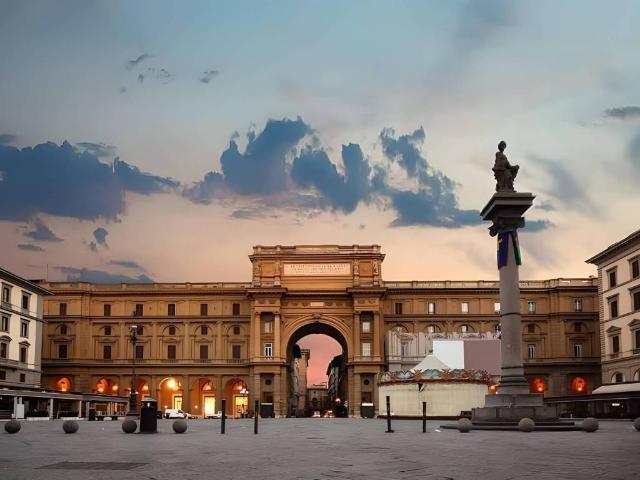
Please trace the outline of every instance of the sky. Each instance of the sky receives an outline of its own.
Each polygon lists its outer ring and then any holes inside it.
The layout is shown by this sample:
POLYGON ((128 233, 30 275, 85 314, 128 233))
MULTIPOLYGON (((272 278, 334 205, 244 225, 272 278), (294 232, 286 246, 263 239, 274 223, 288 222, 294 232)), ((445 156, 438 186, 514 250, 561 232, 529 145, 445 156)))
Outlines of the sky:
POLYGON ((387 255, 381 272, 386 280, 496 279, 495 246, 478 214, 495 190, 491 168, 499 140, 506 140, 508 160, 520 166, 515 189, 537 195, 521 237, 524 261, 521 279, 587 276, 597 272, 583 261, 638 228, 640 221, 638 178, 640 174, 640 28, 640 2, 620 0, 616 2, 566 1, 253 1, 215 2, 62 0, 58 1, 0 1, 0 265, 30 279, 157 282, 248 281, 252 272, 247 256, 255 244, 380 244, 387 255))

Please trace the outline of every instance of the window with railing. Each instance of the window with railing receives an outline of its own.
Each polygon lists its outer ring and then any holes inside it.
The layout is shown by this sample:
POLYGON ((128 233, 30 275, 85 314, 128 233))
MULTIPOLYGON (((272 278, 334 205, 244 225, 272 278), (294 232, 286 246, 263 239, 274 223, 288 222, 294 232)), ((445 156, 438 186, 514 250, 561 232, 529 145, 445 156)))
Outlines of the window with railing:
POLYGON ((574 357, 577 358, 581 358, 583 355, 583 345, 580 343, 576 343, 573 345, 574 353, 574 357))
POLYGON ((529 359, 533 359, 536 358, 536 345, 534 344, 528 344, 528 348, 527 349, 528 353, 528 357, 529 359))
POLYGON ((167 359, 174 360, 177 358, 177 350, 176 345, 170 344, 172 345, 167 345, 167 359))
POLYGON ((365 357, 370 357, 371 355, 371 343, 369 342, 363 342, 361 352, 362 350, 362 356, 365 357))

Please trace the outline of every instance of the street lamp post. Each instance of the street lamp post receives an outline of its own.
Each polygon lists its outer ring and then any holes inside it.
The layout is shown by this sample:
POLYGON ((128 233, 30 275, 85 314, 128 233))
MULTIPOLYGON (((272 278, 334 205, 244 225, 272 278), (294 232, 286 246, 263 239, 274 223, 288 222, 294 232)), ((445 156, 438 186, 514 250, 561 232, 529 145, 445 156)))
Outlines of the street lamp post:
POLYGON ((138 325, 130 325, 130 339, 133 345, 132 364, 131 387, 130 391, 129 406, 129 411, 126 416, 138 416, 137 409, 137 402, 136 379, 135 363, 136 357, 136 348, 138 325))

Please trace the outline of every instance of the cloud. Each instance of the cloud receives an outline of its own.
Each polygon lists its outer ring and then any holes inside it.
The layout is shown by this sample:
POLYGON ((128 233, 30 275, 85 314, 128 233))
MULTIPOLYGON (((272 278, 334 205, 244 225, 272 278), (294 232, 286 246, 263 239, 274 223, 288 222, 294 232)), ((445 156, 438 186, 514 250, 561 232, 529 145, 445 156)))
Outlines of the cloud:
POLYGON ((86 152, 96 157, 101 158, 114 157, 116 150, 115 146, 105 144, 101 142, 100 143, 86 142, 80 142, 75 144, 76 148, 81 152, 86 152))
POLYGON ((626 121, 635 121, 640 120, 640 106, 626 106, 622 107, 616 107, 605 110, 605 117, 612 118, 619 120, 626 121))
POLYGON ((44 249, 37 245, 29 244, 18 244, 17 247, 22 250, 27 251, 35 251, 40 252, 45 251, 44 249))
POLYGON ((291 177, 295 183, 304 188, 313 188, 319 192, 321 200, 327 202, 330 208, 348 213, 355 210, 359 202, 369 200, 371 190, 369 178, 371 169, 362 152, 359 145, 355 144, 342 145, 342 161, 344 166, 345 174, 339 173, 335 164, 331 162, 324 150, 315 150, 310 147, 305 148, 298 157, 294 159, 291 173, 291 177))
POLYGON ((218 76, 221 73, 217 70, 209 70, 209 71, 202 72, 204 73, 199 77, 199 82, 207 84, 210 83, 213 78, 218 76))
POLYGON ((134 60, 130 60, 126 62, 126 68, 130 70, 142 63, 148 59, 151 58, 151 55, 147 53, 143 53, 135 59, 134 60))
POLYGON ((59 242, 63 241, 61 238, 57 237, 51 229, 39 218, 35 218, 34 223, 34 230, 28 231, 24 233, 24 235, 34 240, 39 241, 55 242, 59 242))
POLYGON ((640 170, 640 132, 638 132, 632 139, 629 144, 627 150, 628 156, 630 161, 634 167, 640 170))
POLYGON ((101 163, 97 156, 87 151, 80 152, 66 141, 60 145, 50 142, 19 149, 0 145, 0 219, 11 220, 27 220, 39 213, 84 219, 108 218, 114 219, 125 211, 125 191, 147 194, 168 191, 179 185, 175 180, 141 172, 138 168, 116 158, 112 164, 101 163))
POLYGON ((139 83, 143 83, 144 82, 145 76, 141 73, 139 73, 137 79, 139 83))
POLYGON ((492 39, 496 37, 501 29, 514 25, 516 21, 516 11, 512 1, 506 0, 469 0, 460 12, 457 28, 453 36, 454 48, 467 57, 473 52, 482 48, 492 39))
POLYGON ((10 145, 14 143, 17 139, 17 135, 7 134, 0 134, 0 145, 10 145))
MULTIPOLYGON (((164 84, 168 83, 169 80, 175 76, 164 68, 149 67, 147 70, 147 77, 151 76, 152 77, 164 84)), ((141 73, 138 77, 141 84, 145 77, 141 73)))
POLYGON ((231 193, 242 194, 274 194, 286 190, 288 176, 286 164, 286 157, 311 130, 301 118, 294 120, 269 120, 262 131, 258 135, 251 129, 247 134, 248 142, 244 152, 241 152, 235 139, 230 140, 229 146, 220 157, 222 172, 209 172, 202 180, 183 190, 183 195, 197 203, 209 203, 214 196, 231 193))
POLYGON ((93 231, 93 235, 98 245, 107 246, 106 239, 108 235, 108 231, 104 228, 102 227, 98 227, 93 231))
MULTIPOLYGON (((562 204, 575 210, 587 213, 593 213, 597 211, 597 208, 588 196, 584 183, 579 182, 576 178, 565 165, 565 162, 555 159, 550 159, 535 155, 530 155, 529 158, 536 164, 542 167, 548 180, 542 189, 547 195, 560 201, 562 204)), ((546 208, 544 202, 539 208, 546 208)))
POLYGON ((416 190, 404 190, 391 186, 387 179, 387 171, 380 166, 376 169, 372 183, 375 190, 389 198, 392 206, 399 216, 392 222, 392 226, 432 225, 450 228, 481 223, 478 210, 463 210, 459 208, 455 191, 457 184, 443 173, 432 168, 421 153, 421 146, 425 138, 424 131, 421 127, 410 134, 395 136, 394 129, 384 128, 379 136, 385 156, 392 162, 397 162, 405 171, 410 178, 414 177, 419 182, 416 190))
POLYGON ((548 220, 543 219, 541 220, 526 220, 524 230, 528 232, 538 232, 549 228, 554 225, 548 220))
POLYGON ((84 268, 78 268, 66 266, 58 266, 53 268, 66 275, 66 280, 70 282, 110 283, 153 283, 153 280, 146 275, 142 274, 137 277, 132 277, 121 274, 116 274, 100 270, 91 270, 84 268))
POLYGON ((120 87, 119 89, 119 93, 122 94, 126 93, 127 89, 126 87, 120 87))
POLYGON ((111 260, 110 264, 127 268, 139 270, 144 272, 146 270, 141 266, 137 263, 137 262, 129 260, 111 260))

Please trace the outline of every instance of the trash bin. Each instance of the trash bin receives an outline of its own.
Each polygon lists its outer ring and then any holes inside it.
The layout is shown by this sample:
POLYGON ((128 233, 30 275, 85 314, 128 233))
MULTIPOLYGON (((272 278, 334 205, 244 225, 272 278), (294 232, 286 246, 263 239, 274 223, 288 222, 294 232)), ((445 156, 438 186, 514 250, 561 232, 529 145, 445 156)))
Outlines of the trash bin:
POLYGON ((373 418, 374 416, 374 404, 372 403, 361 403, 361 414, 362 418, 373 418))
POLYGON ((274 412, 273 403, 261 403, 260 410, 260 415, 263 419, 264 418, 274 417, 274 412))
POLYGON ((96 421, 96 410, 95 408, 91 408, 89 409, 88 420, 91 421, 96 421))
POLYGON ((145 398, 142 402, 141 406, 140 415, 140 433, 157 433, 157 400, 150 398, 145 398))

